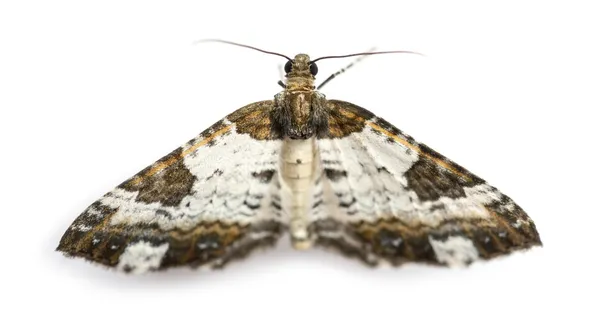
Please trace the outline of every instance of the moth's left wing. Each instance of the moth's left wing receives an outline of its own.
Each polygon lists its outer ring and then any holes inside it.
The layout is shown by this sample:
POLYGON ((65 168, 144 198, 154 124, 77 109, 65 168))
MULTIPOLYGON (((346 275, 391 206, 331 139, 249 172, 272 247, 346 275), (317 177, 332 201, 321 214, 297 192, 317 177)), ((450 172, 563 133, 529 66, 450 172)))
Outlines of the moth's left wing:
POLYGON ((317 140, 323 176, 317 181, 311 215, 313 222, 311 228, 319 245, 335 248, 349 255, 357 257, 372 265, 384 260, 395 265, 410 262, 450 265, 468 264, 478 259, 486 259, 542 244, 534 223, 514 201, 480 178, 399 130, 384 120, 357 106, 343 101, 330 100, 327 104, 329 134, 317 140))
POLYGON ((244 256, 254 248, 273 244, 285 229, 277 203, 280 199, 277 169, 281 141, 278 134, 273 134, 270 119, 273 101, 264 101, 248 105, 231 114, 188 142, 124 182, 88 207, 72 224, 63 236, 57 249, 69 256, 79 257, 123 271, 137 273, 183 265, 221 267, 232 259, 244 256))

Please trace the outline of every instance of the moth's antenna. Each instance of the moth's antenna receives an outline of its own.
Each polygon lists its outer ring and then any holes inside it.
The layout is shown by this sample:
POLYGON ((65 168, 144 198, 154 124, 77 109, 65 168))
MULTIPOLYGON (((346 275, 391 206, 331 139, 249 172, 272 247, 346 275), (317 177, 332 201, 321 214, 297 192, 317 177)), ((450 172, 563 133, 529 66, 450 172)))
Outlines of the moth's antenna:
MULTIPOLYGON (((369 55, 367 55, 363 54, 358 56, 355 60, 349 63, 349 64, 338 71, 332 74, 319 85, 316 89, 319 90, 330 81, 352 67, 363 59, 369 55)), ((373 52, 377 48, 373 47, 367 52, 373 52)))
POLYGON ((203 39, 201 40, 195 41, 194 44, 209 42, 215 42, 227 44, 242 47, 251 49, 262 52, 268 54, 280 56, 285 58, 290 61, 294 61, 292 59, 282 54, 261 49, 247 45, 241 44, 234 42, 218 39, 203 39))
POLYGON ((345 55, 329 56, 321 57, 311 61, 311 63, 314 63, 320 60, 338 58, 343 58, 357 56, 363 56, 381 54, 403 53, 415 54, 423 56, 423 54, 417 52, 409 51, 402 51, 399 50, 395 51, 387 51, 371 52, 367 52, 357 53, 345 55))

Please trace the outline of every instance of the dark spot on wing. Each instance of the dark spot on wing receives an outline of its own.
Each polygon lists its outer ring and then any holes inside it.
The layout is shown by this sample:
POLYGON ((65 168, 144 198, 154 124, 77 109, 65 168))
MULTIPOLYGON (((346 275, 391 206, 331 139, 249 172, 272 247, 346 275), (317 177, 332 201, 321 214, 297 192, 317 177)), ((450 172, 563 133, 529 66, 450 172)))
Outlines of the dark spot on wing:
POLYGON ((269 183, 272 179, 275 172, 274 170, 264 170, 259 172, 254 172, 253 171, 252 176, 257 179, 262 183, 269 183))
POLYGON ((464 181, 465 180, 453 173, 443 168, 426 158, 421 158, 405 173, 409 189, 415 192, 421 201, 434 201, 442 197, 447 197, 455 199, 465 197, 464 187, 473 185, 464 181))
POLYGON ((335 182, 347 176, 347 172, 328 168, 324 170, 326 175, 331 181, 335 182))

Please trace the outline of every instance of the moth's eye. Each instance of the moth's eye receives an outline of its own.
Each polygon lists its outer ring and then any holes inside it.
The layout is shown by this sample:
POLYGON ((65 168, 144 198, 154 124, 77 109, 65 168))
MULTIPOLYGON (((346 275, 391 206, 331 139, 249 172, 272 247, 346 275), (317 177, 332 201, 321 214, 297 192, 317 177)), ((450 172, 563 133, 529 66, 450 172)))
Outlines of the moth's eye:
POLYGON ((318 68, 316 64, 317 63, 311 63, 310 66, 310 71, 313 76, 315 76, 318 72, 318 68))
POLYGON ((292 63, 291 61, 287 61, 287 62, 284 67, 285 74, 286 73, 287 73, 291 72, 292 68, 292 63))

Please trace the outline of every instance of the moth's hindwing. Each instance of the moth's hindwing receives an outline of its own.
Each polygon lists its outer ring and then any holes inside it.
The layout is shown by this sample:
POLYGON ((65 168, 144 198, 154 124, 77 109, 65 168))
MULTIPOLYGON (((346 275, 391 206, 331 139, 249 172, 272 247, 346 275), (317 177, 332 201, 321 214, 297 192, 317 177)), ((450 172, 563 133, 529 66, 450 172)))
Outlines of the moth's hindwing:
POLYGON ((246 255, 252 248, 274 244, 284 228, 278 206, 277 165, 281 141, 271 131, 270 113, 273 106, 273 101, 263 101, 246 106, 216 123, 198 136, 124 182, 88 207, 72 224, 63 236, 57 249, 69 256, 79 257, 124 271, 136 273, 182 265, 220 267, 232 259, 246 255))
POLYGON ((359 258, 372 266, 383 261, 396 265, 406 262, 419 262, 442 265, 465 265, 479 259, 487 259, 542 244, 534 223, 514 201, 480 178, 399 130, 386 121, 355 105, 331 99, 328 103, 329 135, 317 140, 324 177, 316 187, 312 212, 313 222, 311 228, 316 235, 317 244, 338 249, 345 254, 359 258))

